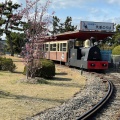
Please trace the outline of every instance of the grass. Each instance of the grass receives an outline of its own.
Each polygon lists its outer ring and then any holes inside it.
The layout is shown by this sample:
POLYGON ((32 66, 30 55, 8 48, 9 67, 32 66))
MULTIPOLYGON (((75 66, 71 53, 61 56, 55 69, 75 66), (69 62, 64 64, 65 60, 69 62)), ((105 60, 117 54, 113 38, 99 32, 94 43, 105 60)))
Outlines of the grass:
POLYGON ((40 81, 40 83, 38 84, 32 84, 24 83, 20 82, 20 79, 24 79, 26 77, 22 74, 24 66, 25 65, 21 62, 22 60, 21 58, 6 56, 12 58, 17 67, 15 73, 11 73, 7 71, 0 71, 0 116, 0 120, 19 120, 24 119, 38 113, 39 112, 49 108, 57 106, 69 99, 77 92, 84 87, 85 83, 85 78, 79 75, 80 73, 77 72, 67 68, 68 69, 64 69, 63 67, 60 67, 56 66, 56 76, 51 80, 46 80, 46 82, 40 81))

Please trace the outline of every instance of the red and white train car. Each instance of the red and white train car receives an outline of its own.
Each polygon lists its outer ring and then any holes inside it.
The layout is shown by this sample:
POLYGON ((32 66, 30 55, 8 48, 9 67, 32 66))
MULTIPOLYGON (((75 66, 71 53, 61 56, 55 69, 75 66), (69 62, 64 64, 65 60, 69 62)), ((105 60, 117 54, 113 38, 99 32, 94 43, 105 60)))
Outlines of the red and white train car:
POLYGON ((44 47, 45 57, 47 59, 58 61, 60 61, 67 62, 68 50, 68 41, 66 40, 62 41, 53 41, 44 43, 44 47))

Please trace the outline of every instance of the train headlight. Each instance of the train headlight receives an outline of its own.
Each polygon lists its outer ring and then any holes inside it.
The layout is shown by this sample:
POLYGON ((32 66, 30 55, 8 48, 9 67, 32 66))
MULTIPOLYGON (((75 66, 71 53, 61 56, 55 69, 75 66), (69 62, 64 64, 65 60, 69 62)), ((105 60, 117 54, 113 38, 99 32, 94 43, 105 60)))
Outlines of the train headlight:
POLYGON ((91 63, 91 66, 94 67, 96 65, 93 63, 91 63))
POLYGON ((108 65, 104 63, 104 64, 101 65, 105 67, 108 65))

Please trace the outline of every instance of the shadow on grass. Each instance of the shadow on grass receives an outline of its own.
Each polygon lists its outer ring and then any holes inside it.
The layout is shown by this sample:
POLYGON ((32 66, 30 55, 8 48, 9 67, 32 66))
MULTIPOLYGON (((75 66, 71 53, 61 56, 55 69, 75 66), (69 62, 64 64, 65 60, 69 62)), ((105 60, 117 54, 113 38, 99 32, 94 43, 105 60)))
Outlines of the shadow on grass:
POLYGON ((39 77, 35 77, 37 78, 28 78, 30 79, 23 78, 17 81, 18 82, 32 84, 50 84, 55 81, 62 81, 60 82, 65 81, 71 81, 71 79, 67 78, 53 77, 55 78, 50 79, 46 79, 39 77))
POLYGON ((70 82, 66 83, 61 82, 64 81, 71 81, 71 79, 66 78, 62 78, 56 77, 52 79, 49 79, 40 78, 32 79, 22 79, 18 81, 22 83, 33 84, 45 84, 50 86, 54 86, 67 87, 76 87, 80 88, 83 86, 76 83, 68 83, 70 82), (61 81, 56 83, 57 82, 54 81, 61 81))
POLYGON ((13 60, 13 62, 23 62, 23 60, 13 60))
POLYGON ((71 81, 73 79, 67 78, 55 77, 54 76, 52 80, 55 81, 71 81))
POLYGON ((67 75, 69 73, 62 72, 60 73, 56 73, 56 75, 67 75))
POLYGON ((76 83, 62 83, 63 80, 64 81, 71 81, 71 79, 67 78, 62 78, 56 77, 54 78, 49 80, 43 79, 38 80, 38 84, 47 84, 53 86, 67 87, 76 87, 80 88, 83 86, 76 83), (53 82, 56 81, 61 81, 61 82, 57 83, 53 82))
POLYGON ((31 97, 23 95, 16 95, 9 93, 11 92, 0 91, 0 98, 11 99, 25 100, 29 100, 40 101, 45 102, 43 101, 56 102, 62 103, 66 101, 64 100, 55 99, 53 98, 54 99, 47 98, 33 97, 31 97))
POLYGON ((52 82, 48 85, 55 86, 68 87, 81 88, 83 87, 83 85, 79 85, 76 83, 66 83, 68 84, 60 83, 52 83, 52 82))
POLYGON ((23 72, 16 71, 12 72, 18 74, 23 74, 23 72))

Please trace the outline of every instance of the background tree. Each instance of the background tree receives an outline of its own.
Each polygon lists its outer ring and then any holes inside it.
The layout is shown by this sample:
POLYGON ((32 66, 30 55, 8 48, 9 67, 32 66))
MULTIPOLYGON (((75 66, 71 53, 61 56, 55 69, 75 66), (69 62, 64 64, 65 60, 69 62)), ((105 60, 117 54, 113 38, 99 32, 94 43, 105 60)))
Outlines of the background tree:
POLYGON ((116 32, 120 32, 120 25, 119 23, 116 27, 116 32))
POLYGON ((69 31, 73 31, 77 29, 77 26, 71 25, 72 23, 72 17, 67 16, 67 17, 64 23, 65 27, 65 32, 69 31))
MULTIPOLYGON (((14 53, 20 54, 22 50, 22 48, 25 44, 24 37, 25 39, 25 34, 23 33, 19 33, 11 32, 10 37, 12 40, 13 49, 14 53)), ((7 41, 6 39, 7 46, 6 50, 7 48, 7 51, 10 51, 10 45, 9 41, 10 43, 9 37, 6 37, 7 41)))
POLYGON ((59 33, 64 33, 66 31, 65 28, 65 24, 64 23, 60 23, 59 28, 59 33))
POLYGON ((59 24, 60 20, 57 16, 53 16, 53 31, 51 32, 53 35, 59 33, 59 24))
POLYGON ((66 22, 61 23, 63 22, 60 22, 60 20, 57 16, 53 16, 53 29, 52 34, 65 33, 63 32, 73 31, 77 29, 77 26, 72 25, 72 17, 67 16, 67 17, 65 21, 66 22))
POLYGON ((0 34, 1 36, 4 32, 5 33, 9 41, 10 47, 11 56, 14 56, 14 51, 12 42, 11 35, 10 35, 12 31, 12 30, 23 31, 23 29, 18 25, 22 24, 22 20, 21 22, 22 17, 18 11, 17 10, 22 6, 16 3, 14 5, 13 2, 10 0, 8 1, 6 0, 4 4, 3 2, 1 3, 0 4, 0 34))
POLYGON ((120 44, 120 25, 119 23, 116 27, 116 33, 113 35, 112 40, 114 47, 120 44))
POLYGON ((111 36, 109 36, 103 40, 102 39, 102 43, 100 39, 100 43, 102 44, 98 45, 102 48, 101 49, 113 50, 116 46, 120 45, 120 26, 119 23, 116 27, 116 30, 114 35, 110 37, 111 36))
POLYGON ((3 40, 0 39, 0 55, 3 55, 5 52, 5 43, 4 45, 3 40))

